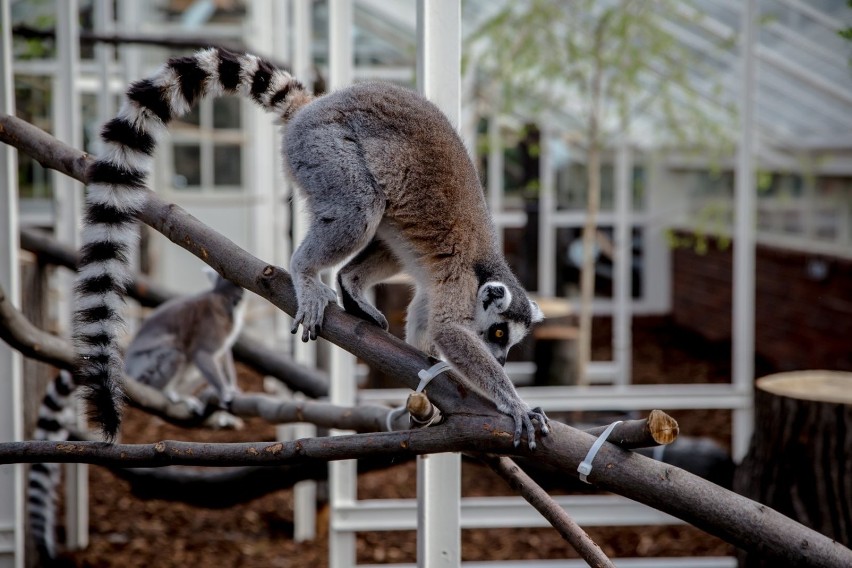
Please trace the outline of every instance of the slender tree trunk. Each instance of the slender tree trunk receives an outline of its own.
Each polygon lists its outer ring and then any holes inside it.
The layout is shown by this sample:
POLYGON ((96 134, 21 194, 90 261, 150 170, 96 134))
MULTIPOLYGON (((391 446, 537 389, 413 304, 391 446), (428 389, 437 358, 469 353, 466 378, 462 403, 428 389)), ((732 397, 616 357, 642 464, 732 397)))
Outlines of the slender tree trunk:
POLYGON ((579 340, 577 362, 577 376, 578 384, 588 384, 587 370, 591 357, 592 303, 594 298, 595 282, 594 250, 597 230, 597 219, 600 207, 600 119, 603 75, 603 65, 600 59, 600 53, 606 20, 602 20, 595 31, 595 63, 591 87, 591 106, 588 127, 587 176, 587 211, 582 235, 583 253, 581 271, 581 287, 580 304, 578 312, 579 326, 579 340))

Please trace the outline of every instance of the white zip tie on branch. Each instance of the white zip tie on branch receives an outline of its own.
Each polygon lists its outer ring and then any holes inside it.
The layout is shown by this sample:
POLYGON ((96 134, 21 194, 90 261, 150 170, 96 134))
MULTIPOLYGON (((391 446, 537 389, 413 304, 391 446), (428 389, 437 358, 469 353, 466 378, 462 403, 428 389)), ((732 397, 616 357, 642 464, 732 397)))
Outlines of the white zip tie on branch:
POLYGON ((418 376, 421 380, 415 392, 422 392, 429 382, 443 372, 451 369, 451 365, 444 361, 439 361, 427 370, 421 370, 418 372, 418 376))
MULTIPOLYGON (((414 392, 421 393, 433 379, 442 373, 452 368, 450 364, 444 361, 439 361, 428 369, 422 369, 418 372, 418 376, 421 380, 414 392)), ((387 431, 393 431, 392 423, 395 418, 405 411, 406 407, 404 405, 393 409, 386 415, 386 425, 387 431)), ((434 416, 425 426, 430 425, 435 418, 434 416)))
POLYGON ((590 449, 585 458, 579 465, 577 469, 580 480, 588 484, 587 477, 592 472, 592 463, 596 455, 615 427, 623 421, 617 421, 610 424, 600 436, 596 440, 590 449))

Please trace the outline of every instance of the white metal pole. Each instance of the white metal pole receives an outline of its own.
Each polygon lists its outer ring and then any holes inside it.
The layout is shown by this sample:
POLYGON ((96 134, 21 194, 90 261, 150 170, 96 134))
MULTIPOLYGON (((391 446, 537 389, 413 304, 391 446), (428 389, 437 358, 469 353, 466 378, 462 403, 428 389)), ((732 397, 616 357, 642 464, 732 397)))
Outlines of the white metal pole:
MULTIPOLYGON (((742 19, 741 50, 740 128, 735 177, 735 223, 733 283, 733 381, 735 386, 748 396, 752 396, 754 379, 755 319, 754 305, 755 297, 755 168, 753 156, 754 110, 754 96, 756 80, 754 45, 757 8, 757 0, 746 0, 743 5, 742 19)), ((753 404, 749 404, 747 408, 733 411, 733 435, 732 446, 734 459, 738 461, 743 458, 747 450, 753 427, 753 404)))
MULTIPOLYGON (((81 101, 76 82, 80 70, 79 57, 79 5, 77 0, 68 0, 57 3, 57 32, 56 39, 58 68, 54 101, 55 132, 58 139, 76 148, 82 148, 82 134, 81 101)), ((66 524, 66 547, 71 550, 84 549, 88 544, 88 466, 84 464, 70 464, 65 468, 66 504, 65 512, 66 524)), ((58 239, 76 249, 80 246, 80 223, 84 201, 83 186, 69 177, 54 173, 55 233, 58 239)), ((73 286, 75 274, 64 272, 57 277, 59 303, 57 313, 61 328, 66 333, 70 332, 73 303, 73 286)))
MULTIPOLYGON (((312 40, 312 0, 293 0, 292 24, 293 28, 293 59, 292 63, 294 76, 307 85, 311 84, 313 60, 311 48, 312 40)), ((292 204, 292 235, 294 249, 303 240, 308 228, 308 219, 306 215, 304 200, 296 189, 291 186, 292 204)), ((298 336, 293 336, 294 345, 293 350, 295 361, 310 366, 316 366, 316 342, 302 343, 298 336)))
POLYGON ((556 179, 552 156, 552 138, 554 134, 549 128, 542 124, 540 128, 540 147, 539 166, 540 174, 539 215, 539 245, 537 262, 538 270, 538 292, 541 296, 548 297, 556 296, 555 258, 556 254, 553 215, 556 209, 555 187, 556 179))
MULTIPOLYGON (((0 285, 11 303, 20 307, 17 153, 10 145, 0 145, 0 285)), ((24 466, 16 464, 0 466, 0 568, 24 568, 24 466)), ((0 343, 0 430, 0 441, 19 441, 23 436, 22 360, 20 354, 4 343, 0 343)), ((0 0, 0 112, 15 115, 11 38, 10 5, 9 0, 0 0)))
MULTIPOLYGON (((418 481, 417 485, 418 511, 417 560, 419 568, 429 568, 460 565, 461 544, 460 539, 460 499, 461 489, 460 476, 461 462, 459 454, 432 454, 417 459, 418 481)), ((461 4, 455 0, 417 0, 418 55, 417 60, 417 80, 420 91, 443 111, 454 126, 458 129, 461 115, 461 4)))
MULTIPOLYGON (((503 209, 504 177, 504 157, 499 114, 494 113, 489 117, 488 128, 487 199, 492 216, 500 215, 503 209)), ((502 250, 504 235, 503 226, 496 226, 500 249, 502 250)))
MULTIPOLYGON (((351 0, 329 0, 329 90, 334 91, 351 85, 353 73, 353 8, 351 0)), ((354 406, 356 399, 355 359, 351 354, 336 346, 330 345, 329 373, 330 377, 330 401, 334 404, 349 406, 354 406)), ((337 505, 353 505, 357 498, 357 460, 348 460, 329 463, 329 491, 332 501, 337 505)), ((354 565, 356 557, 356 534, 351 531, 337 531, 333 525, 330 531, 329 554, 329 563, 331 567, 342 567, 354 565)), ((333 435, 346 433, 339 430, 332 430, 333 435)))
POLYGON ((615 384, 620 385, 631 384, 631 370, 632 316, 631 312, 632 290, 632 229, 630 221, 632 205, 632 152, 625 132, 616 149, 615 206, 614 246, 615 250, 614 275, 614 294, 615 308, 613 316, 613 357, 616 367, 615 384))

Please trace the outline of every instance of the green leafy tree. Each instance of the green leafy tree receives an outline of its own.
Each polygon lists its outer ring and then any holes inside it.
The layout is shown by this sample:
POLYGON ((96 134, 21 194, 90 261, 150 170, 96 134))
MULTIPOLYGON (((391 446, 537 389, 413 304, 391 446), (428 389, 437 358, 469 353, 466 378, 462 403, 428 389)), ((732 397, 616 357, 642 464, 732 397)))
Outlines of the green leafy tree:
MULTIPOLYGON (((702 53, 682 43, 673 30, 690 30, 700 24, 701 13, 683 0, 620 0, 602 3, 598 0, 530 0, 504 3, 469 36, 469 47, 478 71, 492 87, 481 90, 492 95, 492 107, 499 103, 502 112, 523 113, 553 124, 554 117, 565 117, 560 127, 579 139, 586 152, 587 192, 587 213, 583 233, 583 260, 581 270, 579 377, 582 382, 591 351, 591 306, 594 293, 593 247, 600 205, 601 151, 621 137, 628 137, 635 122, 641 120, 647 132, 649 123, 659 145, 676 144, 679 149, 717 147, 730 143, 729 129, 735 121, 732 107, 717 101, 720 91, 708 92, 706 84, 711 72, 702 53)), ((715 42, 720 49, 736 41, 733 36, 715 42)))

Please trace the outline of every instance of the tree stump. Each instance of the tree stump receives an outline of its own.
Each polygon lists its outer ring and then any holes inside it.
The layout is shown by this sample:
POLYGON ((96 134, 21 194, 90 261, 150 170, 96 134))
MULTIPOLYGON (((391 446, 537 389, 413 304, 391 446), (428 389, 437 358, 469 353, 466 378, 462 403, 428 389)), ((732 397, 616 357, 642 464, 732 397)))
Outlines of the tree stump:
MULTIPOLYGON (((755 399, 755 430, 748 453, 736 472, 735 490, 745 496, 764 504, 793 519, 847 546, 852 545, 852 373, 825 371, 804 371, 770 375, 757 381, 755 399)), ((740 566, 749 568, 766 566, 779 567, 778 563, 765 562, 756 554, 740 554, 740 566)), ((807 543, 801 543, 803 555, 807 554, 807 543)))

